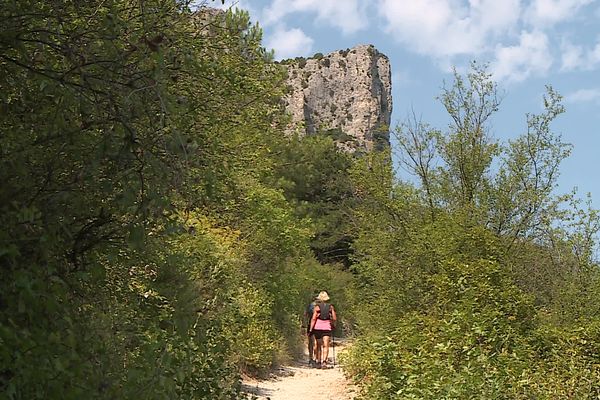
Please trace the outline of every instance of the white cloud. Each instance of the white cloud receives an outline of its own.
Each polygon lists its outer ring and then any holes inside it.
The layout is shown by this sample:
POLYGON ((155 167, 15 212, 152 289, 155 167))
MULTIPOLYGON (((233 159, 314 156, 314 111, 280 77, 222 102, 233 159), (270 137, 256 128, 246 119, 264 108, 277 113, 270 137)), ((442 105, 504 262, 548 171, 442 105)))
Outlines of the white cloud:
POLYGON ((595 45, 595 46, 588 54, 588 59, 592 66, 597 66, 600 62, 600 42, 595 45))
POLYGON ((342 33, 347 34, 356 32, 366 28, 369 24, 366 15, 367 2, 356 0, 296 0, 292 1, 286 0, 273 0, 269 7, 264 10, 262 21, 265 25, 280 23, 282 18, 290 14, 301 12, 308 13, 317 13, 317 20, 321 23, 325 23, 341 29, 342 33))
MULTIPOLYGON (((310 32, 310 28, 297 24, 313 16, 315 23, 333 27, 346 34, 360 31, 368 27, 367 11, 378 10, 382 29, 405 49, 429 57, 440 70, 446 71, 453 65, 462 66, 467 59, 489 60, 495 79, 516 82, 535 76, 545 76, 552 68, 564 71, 600 69, 600 42, 581 44, 560 38, 565 36, 582 39, 580 27, 574 24, 574 19, 582 16, 584 11, 594 12, 593 3, 598 4, 599 0, 419 0, 415 1, 381 0, 376 5, 370 1, 349 0, 265 0, 266 5, 260 10, 260 20, 269 35, 265 42, 267 47, 275 48, 277 58, 310 55, 314 41, 304 32, 310 32), (292 25, 301 26, 303 30, 289 28, 294 17, 302 18, 292 25), (562 23, 569 20, 570 25, 562 23)), ((246 5, 256 0, 240 0, 246 5)))
POLYGON ((581 89, 574 92, 566 96, 565 99, 566 101, 571 103, 588 102, 596 102, 600 103, 600 89, 594 88, 596 89, 581 89))
POLYGON ((463 0, 426 0, 401 2, 394 0, 383 0, 379 7, 381 15, 387 23, 386 29, 398 41, 419 53, 437 57, 442 57, 460 55, 476 55, 485 51, 490 40, 501 36, 514 30, 519 19, 520 14, 520 0, 471 0, 467 2, 463 0))
POLYGON ((522 81, 530 76, 534 74, 544 74, 548 72, 553 62, 552 57, 549 51, 548 38, 545 33, 538 31, 531 32, 522 32, 518 44, 513 46, 500 46, 496 49, 495 55, 496 60, 492 63, 492 72, 496 80, 517 81, 522 81))
POLYGON ((314 43, 313 39, 306 35, 302 30, 297 28, 287 29, 282 25, 278 25, 273 32, 266 40, 265 47, 268 49, 274 49, 276 59, 282 59, 299 56, 308 56, 311 52, 313 43, 314 43))
POLYGON ((561 45, 561 70, 566 71, 573 70, 581 67, 584 63, 583 47, 575 45, 570 42, 565 40, 561 45))
POLYGON ((565 40, 561 45, 561 71, 586 70, 591 70, 600 66, 600 41, 594 47, 585 49, 583 46, 577 45, 565 40))
POLYGON ((549 25, 564 21, 571 18, 584 6, 591 3, 594 0, 533 0, 525 12, 525 19, 534 26, 539 27, 545 25, 549 25))

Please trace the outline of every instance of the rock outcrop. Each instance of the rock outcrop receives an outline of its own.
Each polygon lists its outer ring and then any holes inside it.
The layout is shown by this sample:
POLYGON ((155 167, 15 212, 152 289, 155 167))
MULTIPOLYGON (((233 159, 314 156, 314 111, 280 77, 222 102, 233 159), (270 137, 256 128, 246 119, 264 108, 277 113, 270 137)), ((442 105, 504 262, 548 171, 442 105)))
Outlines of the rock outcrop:
POLYGON ((350 49, 337 51, 326 55, 317 54, 309 59, 299 58, 282 61, 288 68, 288 93, 284 100, 293 121, 288 131, 303 134, 313 134, 318 132, 329 131, 334 137, 340 147, 348 151, 370 151, 389 143, 389 127, 392 108, 391 87, 391 72, 389 59, 370 45, 360 45, 350 49))

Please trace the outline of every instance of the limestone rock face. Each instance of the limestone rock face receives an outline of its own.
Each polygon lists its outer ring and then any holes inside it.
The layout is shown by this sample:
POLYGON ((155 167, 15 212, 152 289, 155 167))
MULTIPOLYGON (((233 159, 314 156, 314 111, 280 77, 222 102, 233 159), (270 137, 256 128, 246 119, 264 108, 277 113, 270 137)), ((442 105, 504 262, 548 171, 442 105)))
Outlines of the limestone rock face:
POLYGON ((370 151, 389 143, 389 127, 392 108, 391 87, 391 70, 389 60, 385 55, 379 52, 371 45, 360 45, 351 49, 338 51, 322 56, 318 54, 306 60, 301 58, 281 62, 288 66, 288 94, 284 99, 287 111, 291 114, 292 123, 287 132, 297 132, 301 134, 313 134, 319 132, 330 131, 340 147, 348 151, 370 151))

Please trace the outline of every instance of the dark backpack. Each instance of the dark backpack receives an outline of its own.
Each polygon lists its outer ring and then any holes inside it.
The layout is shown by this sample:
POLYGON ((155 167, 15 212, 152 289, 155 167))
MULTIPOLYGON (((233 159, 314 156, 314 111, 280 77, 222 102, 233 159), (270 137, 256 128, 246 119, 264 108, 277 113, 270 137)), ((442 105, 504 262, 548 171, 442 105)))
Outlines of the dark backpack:
POLYGON ((330 312, 330 304, 326 303, 319 303, 320 313, 319 317, 318 318, 322 320, 329 320, 331 319, 330 312))

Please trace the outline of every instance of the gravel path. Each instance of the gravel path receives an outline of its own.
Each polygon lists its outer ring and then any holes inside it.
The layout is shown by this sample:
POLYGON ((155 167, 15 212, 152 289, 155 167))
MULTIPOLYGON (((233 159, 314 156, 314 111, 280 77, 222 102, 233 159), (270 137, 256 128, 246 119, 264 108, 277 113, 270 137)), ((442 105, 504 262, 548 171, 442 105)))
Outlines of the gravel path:
MULTIPOLYGON (((261 381, 246 378, 243 383, 244 390, 249 394, 254 394, 259 400, 350 400, 355 398, 356 390, 345 378, 339 365, 329 369, 323 369, 309 368, 307 364, 307 355, 304 360, 296 362, 291 365, 283 367, 269 379, 261 381)), ((336 355, 343 351, 344 344, 338 344, 336 338, 336 355)))

